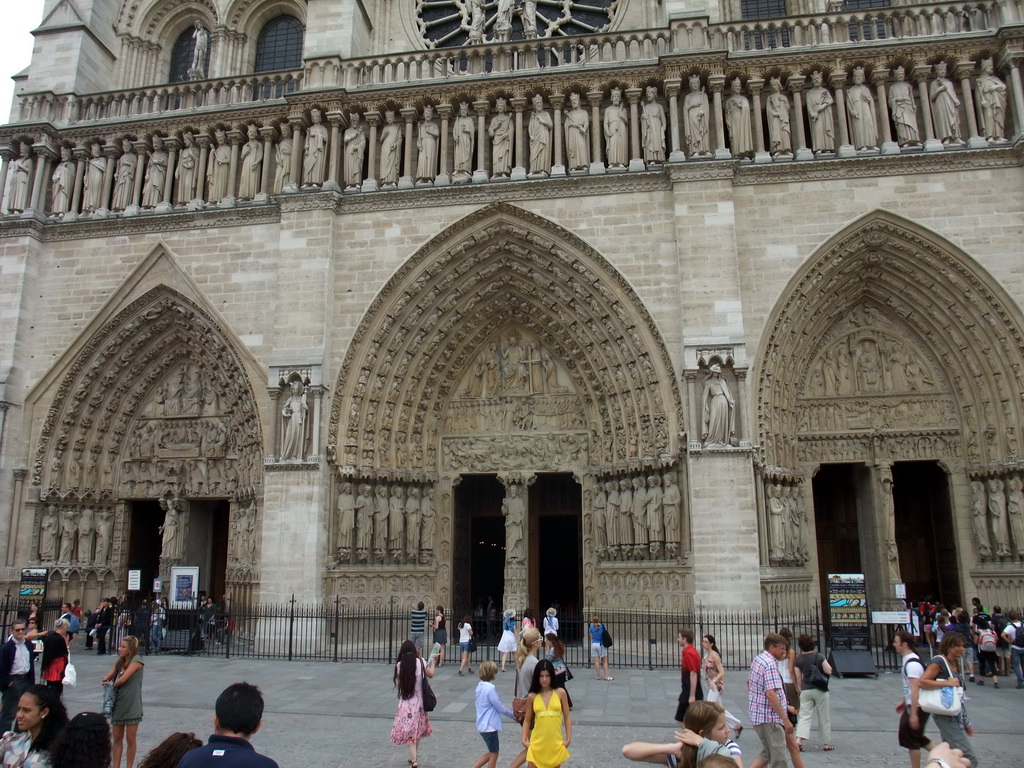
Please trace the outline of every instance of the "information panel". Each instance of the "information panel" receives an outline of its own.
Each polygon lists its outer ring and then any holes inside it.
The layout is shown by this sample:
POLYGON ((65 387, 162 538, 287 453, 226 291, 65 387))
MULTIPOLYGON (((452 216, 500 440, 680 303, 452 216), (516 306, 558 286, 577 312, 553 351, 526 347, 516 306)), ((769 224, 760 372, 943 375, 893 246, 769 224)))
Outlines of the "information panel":
POLYGON ((831 630, 833 634, 868 634, 868 617, 866 587, 864 574, 828 574, 828 590, 831 630))

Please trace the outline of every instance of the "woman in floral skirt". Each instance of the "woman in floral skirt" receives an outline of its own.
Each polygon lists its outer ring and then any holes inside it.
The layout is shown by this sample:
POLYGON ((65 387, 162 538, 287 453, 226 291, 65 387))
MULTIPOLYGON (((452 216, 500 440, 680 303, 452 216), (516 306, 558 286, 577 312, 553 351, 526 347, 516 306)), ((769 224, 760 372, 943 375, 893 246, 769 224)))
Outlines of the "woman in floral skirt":
POLYGON ((412 768, 418 768, 417 751, 420 739, 433 735, 427 712, 423 709, 423 678, 434 676, 436 656, 431 656, 429 663, 425 663, 419 655, 416 647, 411 640, 405 640, 401 646, 393 677, 394 684, 397 689, 399 702, 391 734, 391 742, 397 745, 406 745, 409 753, 409 762, 412 768))

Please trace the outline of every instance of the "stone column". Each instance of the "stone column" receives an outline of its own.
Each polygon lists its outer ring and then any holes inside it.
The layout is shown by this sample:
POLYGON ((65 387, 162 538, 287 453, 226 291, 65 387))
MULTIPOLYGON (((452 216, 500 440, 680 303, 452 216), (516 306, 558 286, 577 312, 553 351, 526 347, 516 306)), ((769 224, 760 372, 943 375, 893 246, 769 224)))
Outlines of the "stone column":
POLYGON ((290 174, 288 183, 284 185, 282 192, 291 193, 299 191, 302 177, 302 166, 305 150, 303 131, 305 119, 301 113, 294 115, 290 115, 288 121, 292 127, 293 137, 290 174))
POLYGON ((562 112, 565 98, 563 93, 553 93, 549 99, 552 107, 553 115, 553 138, 554 144, 553 165, 551 169, 551 176, 564 176, 566 172, 563 156, 562 112))
POLYGON ((254 198, 254 202, 260 203, 269 201, 269 193, 271 189, 271 179, 272 159, 274 156, 274 141, 276 133, 274 125, 265 123, 260 127, 259 131, 264 143, 264 159, 263 163, 259 190, 254 198))
POLYGON ((754 163, 765 163, 772 162, 771 154, 765 150, 764 129, 761 100, 761 94, 764 84, 764 79, 752 78, 748 82, 747 86, 750 93, 754 132, 755 150, 754 163))
POLYGON ((647 169, 641 153, 640 144, 639 101, 643 89, 638 88, 626 88, 625 94, 628 101, 630 113, 630 159, 628 165, 628 171, 642 171, 647 169))
POLYGON ((956 77, 960 80, 961 88, 961 98, 964 110, 966 114, 969 133, 968 148, 982 148, 988 146, 988 141, 979 134, 977 118, 974 105, 971 80, 975 65, 973 61, 962 61, 956 63, 954 70, 956 77))
POLYGON ((836 126, 838 133, 837 157, 855 157, 857 153, 855 148, 850 144, 848 128, 848 116, 845 103, 845 92, 846 72, 839 70, 831 74, 829 81, 833 88, 836 108, 836 126))
POLYGON ((1024 89, 1020 72, 1020 64, 1018 59, 1012 58, 1007 58, 1005 64, 1009 72, 1009 81, 1010 90, 1012 94, 1013 112, 1015 119, 1016 129, 1014 137, 1024 134, 1024 89))
POLYGON ((341 124, 344 118, 343 114, 338 108, 327 112, 327 118, 330 125, 330 141, 328 165, 326 171, 326 177, 321 189, 332 191, 341 191, 342 187, 338 181, 341 176, 340 166, 341 152, 341 124))
POLYGON ((240 130, 234 128, 227 133, 227 137, 231 147, 231 152, 229 166, 229 176, 226 197, 219 203, 220 207, 234 207, 236 201, 236 197, 238 185, 238 169, 241 145, 246 137, 240 130))
POLYGON ((528 528, 529 516, 528 489, 535 477, 532 473, 498 473, 498 479, 505 488, 505 498, 502 505, 506 534, 504 577, 505 592, 503 601, 505 605, 511 607, 520 606, 519 611, 528 604, 528 538, 529 532, 528 528))
POLYGON ((405 120, 405 128, 403 166, 403 173, 400 177, 398 183, 398 188, 413 188, 415 185, 415 169, 413 166, 412 149, 413 145, 413 128, 414 122, 417 116, 417 109, 410 107, 405 107, 400 110, 401 115, 405 120))
POLYGON ((269 451, 265 459, 270 462, 276 462, 279 443, 278 438, 280 418, 280 405, 279 401, 281 392, 280 386, 271 386, 267 388, 270 401, 270 418, 269 451))
POLYGON ((73 192, 69 210, 64 217, 64 222, 77 220, 79 214, 81 202, 86 164, 89 153, 88 148, 82 145, 76 145, 73 150, 73 155, 76 160, 76 172, 73 192))
POLYGON ((669 114, 671 149, 668 162, 680 162, 685 160, 685 153, 682 147, 679 114, 678 96, 681 86, 681 80, 677 78, 665 81, 665 91, 669 101, 669 114))
POLYGON ((880 120, 880 127, 881 151, 883 155, 894 154, 899 154, 899 146, 897 142, 893 141, 890 126, 890 119, 885 84, 890 72, 887 68, 879 68, 872 71, 872 80, 876 86, 876 102, 880 120))
POLYGON ((2 164, 0 164, 0 214, 4 214, 8 213, 6 205, 6 196, 9 167, 13 154, 10 146, 4 146, 0 151, 0 158, 2 158, 2 164))
POLYGON ((708 85, 713 95, 713 107, 715 122, 715 141, 714 158, 719 159, 731 159, 731 154, 725 143, 723 100, 722 95, 724 90, 725 76, 718 74, 708 76, 708 85))
POLYGON ((868 580, 869 599, 882 610, 901 610, 904 606, 903 601, 895 598, 895 585, 901 582, 898 551, 896 541, 894 504, 892 494, 893 483, 892 470, 892 460, 879 458, 869 469, 873 490, 872 498, 874 510, 873 519, 859 521, 865 575, 868 580), (873 528, 877 538, 864 535, 866 528, 873 528))
POLYGON ((804 124, 804 111, 802 97, 802 92, 805 81, 804 75, 792 75, 787 80, 787 87, 792 95, 793 112, 791 118, 791 123, 796 128, 794 137, 796 142, 795 155, 795 160, 808 160, 813 159, 813 154, 807 146, 804 124))
POLYGON ((490 111, 490 103, 486 101, 476 101, 471 104, 477 115, 477 168, 474 172, 472 179, 474 183, 488 181, 489 177, 486 165, 486 147, 488 140, 488 136, 486 128, 486 118, 490 111))
POLYGON ((591 152, 591 161, 589 173, 595 175, 606 173, 606 168, 601 158, 601 137, 602 133, 600 108, 603 100, 603 92, 599 90, 587 91, 586 95, 591 108, 591 126, 590 130, 592 143, 591 152))
POLYGON ((133 148, 136 154, 136 164, 131 202, 122 214, 124 216, 129 216, 138 215, 141 209, 141 200, 144 182, 147 153, 149 148, 146 139, 133 141, 133 148))
POLYGON ((918 85, 919 90, 920 112, 923 113, 925 134, 926 138, 924 145, 925 151, 940 151, 944 148, 941 141, 935 137, 934 124, 931 111, 931 104, 928 87, 928 79, 933 67, 929 65, 916 65, 913 70, 913 78, 918 85))
POLYGON ((196 188, 193 200, 187 205, 190 210, 195 202, 200 208, 206 200, 207 176, 207 166, 211 141, 209 134, 203 133, 195 136, 195 141, 199 145, 200 149, 199 161, 196 169, 196 188))
POLYGON ((174 182, 174 174, 177 167, 177 159, 179 147, 179 140, 176 135, 172 135, 163 140, 168 153, 167 171, 163 190, 160 203, 156 206, 156 212, 160 213, 173 211, 172 197, 174 182))
MULTIPOLYGON (((14 566, 17 547, 19 523, 21 516, 18 512, 23 509, 24 482, 27 475, 27 469, 13 469, 14 486, 9 517, 11 527, 8 533, 8 539, 6 555, 6 565, 10 567, 14 566)), ((0 416, 5 416, 9 404, 5 402, 0 402, 0 416)), ((1 426, 4 421, 0 421, 1 426)))
POLYGON ((452 105, 448 103, 442 103, 436 107, 440 120, 439 155, 439 172, 434 181, 434 186, 450 186, 451 178, 448 169, 448 164, 450 133, 450 120, 452 113, 452 105))
POLYGON ((378 180, 374 176, 378 172, 377 161, 377 141, 378 127, 381 113, 374 111, 364 113, 364 117, 369 125, 368 150, 368 159, 367 176, 363 181, 361 188, 362 191, 367 192, 377 191, 379 188, 378 180))
POLYGON ((523 95, 511 98, 511 105, 515 114, 515 163, 510 176, 511 180, 525 180, 527 176, 526 165, 526 158, 524 154, 525 141, 523 116, 527 100, 523 95))
POLYGON ((46 183, 50 176, 50 168, 54 154, 53 149, 45 143, 33 147, 33 151, 36 156, 35 171, 29 202, 28 210, 44 214, 46 207, 46 183))
POLYGON ((103 152, 106 158, 103 181, 103 192, 101 200, 101 207, 93 213, 93 217, 103 217, 109 215, 109 208, 116 165, 120 152, 120 148, 113 143, 108 141, 103 147, 103 152))

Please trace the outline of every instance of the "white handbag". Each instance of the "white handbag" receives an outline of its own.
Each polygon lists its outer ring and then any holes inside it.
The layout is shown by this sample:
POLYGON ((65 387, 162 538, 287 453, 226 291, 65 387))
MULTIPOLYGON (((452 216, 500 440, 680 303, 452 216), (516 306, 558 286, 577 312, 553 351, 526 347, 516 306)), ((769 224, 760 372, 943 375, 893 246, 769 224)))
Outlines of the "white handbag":
POLYGON ((77 671, 74 665, 69 661, 66 666, 62 682, 64 686, 71 687, 75 687, 77 683, 77 671))
MULTIPOLYGON (((962 686, 954 687, 944 686, 936 689, 920 689, 918 697, 919 706, 922 710, 932 715, 957 716, 961 713, 964 692, 962 686)), ((950 680, 955 676, 944 656, 939 656, 946 668, 950 680)))

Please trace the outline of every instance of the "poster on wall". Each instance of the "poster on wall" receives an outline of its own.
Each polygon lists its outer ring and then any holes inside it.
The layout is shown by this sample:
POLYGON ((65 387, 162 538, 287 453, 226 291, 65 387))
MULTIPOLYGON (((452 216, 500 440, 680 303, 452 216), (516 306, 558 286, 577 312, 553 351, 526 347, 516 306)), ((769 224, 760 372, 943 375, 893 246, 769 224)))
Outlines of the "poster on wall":
POLYGON ((866 634, 869 626, 867 604, 866 586, 864 574, 828 574, 828 595, 831 630, 833 634, 866 634))
POLYGON ((171 568, 171 606, 178 608, 188 608, 192 606, 198 590, 199 574, 199 568, 192 566, 176 566, 171 568))
POLYGON ((25 568, 21 570, 21 577, 19 591, 19 597, 23 599, 28 599, 36 601, 41 601, 45 599, 47 586, 48 568, 25 568))

